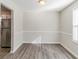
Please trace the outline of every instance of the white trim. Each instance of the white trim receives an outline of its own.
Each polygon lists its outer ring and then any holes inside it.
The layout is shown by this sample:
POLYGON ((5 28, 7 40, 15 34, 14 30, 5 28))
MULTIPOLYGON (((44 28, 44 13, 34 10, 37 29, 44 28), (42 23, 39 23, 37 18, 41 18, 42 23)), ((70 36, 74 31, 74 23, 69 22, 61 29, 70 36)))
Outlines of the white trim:
POLYGON ((28 42, 24 42, 19 45, 12 51, 9 53, 15 53, 19 48, 21 46, 26 43, 31 44, 60 44, 60 42, 48 42, 36 43, 28 42))
POLYGON ((61 31, 22 31, 25 32, 52 32, 55 33, 53 32, 58 33, 61 31))
POLYGON ((19 34, 24 32, 22 31, 17 31, 19 32, 15 32, 15 34, 19 34))
POLYGON ((20 44, 12 51, 9 53, 14 53, 18 50, 21 45, 23 45, 23 42, 20 44))
MULTIPOLYGON (((27 41, 29 42, 25 41, 24 42, 24 43, 28 43, 41 44, 59 44, 61 42, 55 41, 51 42, 53 41, 41 41, 40 39, 40 42, 36 42, 30 41, 31 42, 27 41)), ((57 35, 61 32, 57 31, 22 31, 25 33, 56 33, 57 35)))
POLYGON ((59 33, 67 35, 71 36, 74 35, 69 33, 63 32, 61 32, 59 33))
POLYGON ((69 52, 74 56, 77 58, 79 57, 76 55, 74 55, 76 54, 64 45, 62 43, 59 45, 61 45, 69 52))

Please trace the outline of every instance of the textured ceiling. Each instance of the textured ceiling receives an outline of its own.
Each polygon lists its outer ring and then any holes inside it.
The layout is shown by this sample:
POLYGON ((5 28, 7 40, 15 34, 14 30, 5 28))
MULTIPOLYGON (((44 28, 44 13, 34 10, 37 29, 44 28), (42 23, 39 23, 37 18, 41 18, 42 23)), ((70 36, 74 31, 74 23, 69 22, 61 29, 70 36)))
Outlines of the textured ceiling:
POLYGON ((45 5, 41 5, 35 0, 13 0, 13 2, 20 6, 25 10, 31 11, 30 10, 32 11, 37 10, 55 10, 60 11, 61 10, 74 1, 76 0, 46 0, 46 4, 45 5))

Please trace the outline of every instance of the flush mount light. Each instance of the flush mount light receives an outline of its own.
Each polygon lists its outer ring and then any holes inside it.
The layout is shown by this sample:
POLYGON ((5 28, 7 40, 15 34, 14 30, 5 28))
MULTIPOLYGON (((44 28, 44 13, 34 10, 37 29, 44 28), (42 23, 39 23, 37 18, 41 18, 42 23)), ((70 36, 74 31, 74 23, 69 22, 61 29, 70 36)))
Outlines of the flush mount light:
POLYGON ((40 5, 45 5, 46 3, 46 1, 44 0, 38 0, 38 3, 42 4, 40 5))

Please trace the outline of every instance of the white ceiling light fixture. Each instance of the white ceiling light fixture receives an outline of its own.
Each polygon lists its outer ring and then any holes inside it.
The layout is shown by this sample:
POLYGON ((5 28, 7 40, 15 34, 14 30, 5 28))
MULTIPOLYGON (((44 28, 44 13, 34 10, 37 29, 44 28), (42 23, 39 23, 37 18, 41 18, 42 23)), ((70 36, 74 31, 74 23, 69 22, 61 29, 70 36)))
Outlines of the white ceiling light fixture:
POLYGON ((45 5, 46 3, 46 1, 44 0, 38 0, 38 3, 42 4, 40 5, 45 5))

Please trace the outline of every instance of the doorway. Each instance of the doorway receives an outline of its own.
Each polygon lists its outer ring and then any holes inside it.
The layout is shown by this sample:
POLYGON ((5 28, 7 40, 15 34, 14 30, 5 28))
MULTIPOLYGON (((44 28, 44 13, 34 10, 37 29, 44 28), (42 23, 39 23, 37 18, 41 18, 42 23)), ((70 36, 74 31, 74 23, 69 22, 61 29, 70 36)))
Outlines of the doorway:
POLYGON ((1 13, 0 26, 0 59, 4 58, 4 56, 6 56, 9 52, 10 54, 11 48, 11 10, 6 7, 5 6, 1 4, 1 13))

